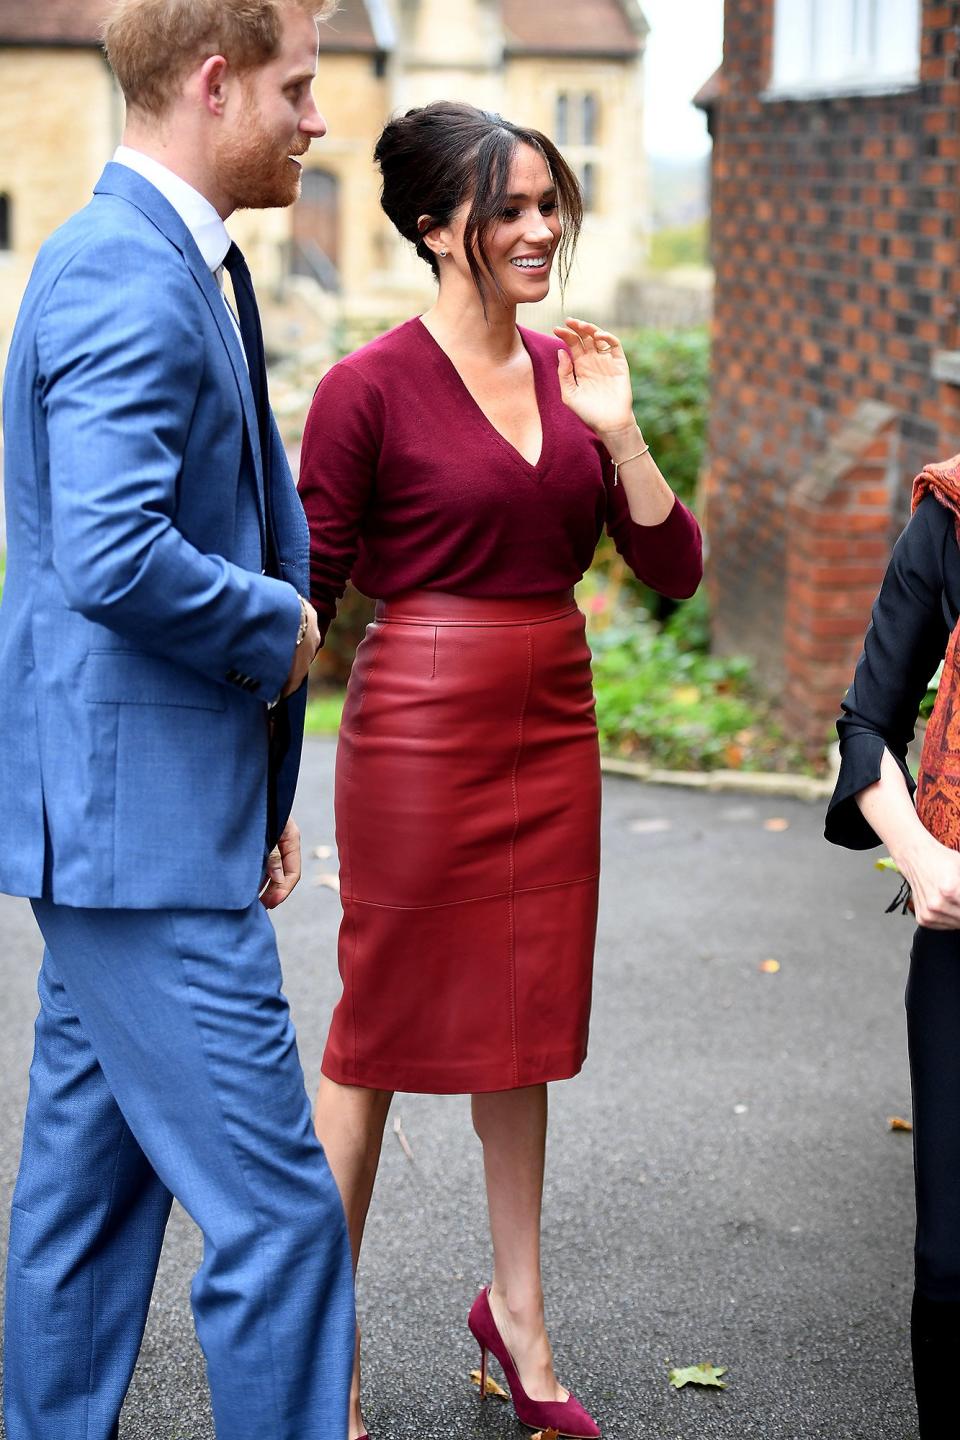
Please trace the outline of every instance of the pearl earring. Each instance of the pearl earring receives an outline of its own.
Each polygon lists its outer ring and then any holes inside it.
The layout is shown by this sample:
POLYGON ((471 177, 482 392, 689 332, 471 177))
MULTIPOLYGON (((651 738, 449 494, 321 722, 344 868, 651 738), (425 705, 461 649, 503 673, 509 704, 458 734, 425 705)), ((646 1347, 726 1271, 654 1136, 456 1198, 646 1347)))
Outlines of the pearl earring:
POLYGON ((442 248, 439 252, 440 258, 445 258, 447 255, 447 250, 442 248))

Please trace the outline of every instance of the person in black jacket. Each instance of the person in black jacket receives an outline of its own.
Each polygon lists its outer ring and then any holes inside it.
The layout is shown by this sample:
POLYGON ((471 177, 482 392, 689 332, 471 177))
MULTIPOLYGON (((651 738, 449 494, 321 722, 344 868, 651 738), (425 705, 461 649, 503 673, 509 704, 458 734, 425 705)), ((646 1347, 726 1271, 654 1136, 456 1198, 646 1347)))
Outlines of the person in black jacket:
MULTIPOLYGON (((922 1440, 955 1440, 960 1428, 945 1380, 960 1349, 960 855, 926 829, 913 803, 914 782, 905 762, 921 702, 960 618, 960 551, 952 495, 939 488, 921 498, 896 546, 875 606, 853 683, 843 702, 839 723, 842 765, 827 815, 825 834, 830 842, 860 850, 884 843, 905 879, 917 923, 912 945, 906 1001, 913 1106, 917 1212, 914 1297, 911 1324, 914 1371, 922 1440)), ((943 687, 957 679, 945 669, 943 687)))

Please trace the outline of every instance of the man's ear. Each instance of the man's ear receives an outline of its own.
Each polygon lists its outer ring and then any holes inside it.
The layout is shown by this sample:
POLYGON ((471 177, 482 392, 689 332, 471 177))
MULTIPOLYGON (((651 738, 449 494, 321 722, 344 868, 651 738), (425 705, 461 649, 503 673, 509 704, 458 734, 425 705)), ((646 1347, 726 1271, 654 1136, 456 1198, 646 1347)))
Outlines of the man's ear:
POLYGON ((216 55, 208 58, 196 74, 196 81, 201 102, 210 113, 220 115, 226 106, 228 87, 228 76, 233 77, 228 62, 222 55, 216 55))

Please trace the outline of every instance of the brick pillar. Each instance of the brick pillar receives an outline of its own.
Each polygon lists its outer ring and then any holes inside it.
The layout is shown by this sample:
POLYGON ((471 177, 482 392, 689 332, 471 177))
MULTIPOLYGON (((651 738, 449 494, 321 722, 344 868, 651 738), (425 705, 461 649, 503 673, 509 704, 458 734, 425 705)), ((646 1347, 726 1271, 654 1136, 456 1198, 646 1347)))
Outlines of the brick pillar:
POLYGON ((788 729, 812 754, 820 753, 832 734, 841 699, 851 679, 876 595, 889 558, 896 498, 900 488, 898 414, 892 407, 872 401, 862 403, 811 467, 793 486, 787 502, 787 580, 784 643, 786 670, 784 713, 788 729))

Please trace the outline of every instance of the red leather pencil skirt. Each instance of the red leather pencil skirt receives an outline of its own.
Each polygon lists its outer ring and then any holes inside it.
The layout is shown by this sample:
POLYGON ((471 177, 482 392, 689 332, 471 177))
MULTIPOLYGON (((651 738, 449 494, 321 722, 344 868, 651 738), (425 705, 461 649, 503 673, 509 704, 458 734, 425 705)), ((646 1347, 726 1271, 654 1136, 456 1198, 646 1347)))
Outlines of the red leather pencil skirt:
POLYGON ((597 734, 585 622, 570 593, 519 600, 478 600, 419 590, 379 605, 354 663, 339 735, 335 800, 343 914, 338 952, 343 994, 334 1011, 322 1065, 323 1073, 339 1083, 413 1092, 466 1093, 509 1089, 573 1076, 586 1058, 598 894, 600 784, 597 734))

